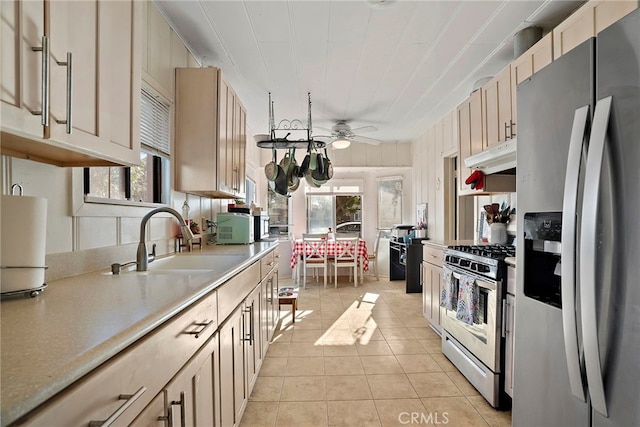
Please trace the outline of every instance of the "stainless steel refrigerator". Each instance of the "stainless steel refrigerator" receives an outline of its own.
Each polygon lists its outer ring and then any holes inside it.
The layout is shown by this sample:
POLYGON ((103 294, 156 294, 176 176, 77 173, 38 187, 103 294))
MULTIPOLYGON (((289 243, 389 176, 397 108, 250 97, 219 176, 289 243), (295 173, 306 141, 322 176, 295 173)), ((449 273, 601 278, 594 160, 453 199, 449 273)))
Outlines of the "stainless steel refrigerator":
POLYGON ((517 164, 518 228, 514 379, 512 419, 514 426, 640 426, 640 210, 640 11, 637 10, 576 48, 517 86, 518 133, 517 164))

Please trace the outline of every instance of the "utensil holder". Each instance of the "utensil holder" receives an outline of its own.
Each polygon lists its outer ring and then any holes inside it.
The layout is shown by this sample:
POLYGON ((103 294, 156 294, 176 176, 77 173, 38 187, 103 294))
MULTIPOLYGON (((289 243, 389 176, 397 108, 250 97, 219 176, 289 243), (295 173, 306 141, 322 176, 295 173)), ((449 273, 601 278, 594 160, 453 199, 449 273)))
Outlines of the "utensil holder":
POLYGON ((507 244, 507 240, 506 223, 492 223, 490 226, 490 230, 489 243, 494 244, 507 244))

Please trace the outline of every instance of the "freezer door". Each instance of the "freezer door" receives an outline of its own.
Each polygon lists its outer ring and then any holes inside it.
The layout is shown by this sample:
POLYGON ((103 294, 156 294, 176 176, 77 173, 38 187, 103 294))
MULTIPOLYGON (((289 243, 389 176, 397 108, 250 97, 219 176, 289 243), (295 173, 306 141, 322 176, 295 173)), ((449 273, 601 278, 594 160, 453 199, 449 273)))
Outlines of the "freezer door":
POLYGON ((640 283, 640 235, 638 223, 640 208, 640 11, 635 11, 598 35, 597 44, 597 101, 611 96, 610 116, 605 136, 601 175, 599 180, 599 197, 597 201, 598 211, 595 227, 598 232, 593 244, 596 256, 595 276, 597 339, 607 417, 597 410, 594 402, 593 427, 640 426, 640 408, 637 397, 640 393, 640 283))
MULTIPOLYGON (((518 199, 518 224, 524 224, 524 214, 530 212, 558 212, 563 209, 564 187, 570 140, 576 110, 592 104, 594 83, 592 70, 595 66, 593 39, 574 49, 518 86, 518 160, 517 177, 518 199)), ((525 296, 523 287, 525 267, 525 227, 518 227, 517 266, 516 298, 517 302, 515 329, 515 359, 512 418, 514 426, 589 426, 589 405, 572 395, 564 340, 562 310, 525 296)), ((580 359, 576 357, 571 365, 580 369, 580 359)), ((575 307, 562 307, 575 315, 575 307)), ((576 203, 581 206, 580 197, 576 203)))

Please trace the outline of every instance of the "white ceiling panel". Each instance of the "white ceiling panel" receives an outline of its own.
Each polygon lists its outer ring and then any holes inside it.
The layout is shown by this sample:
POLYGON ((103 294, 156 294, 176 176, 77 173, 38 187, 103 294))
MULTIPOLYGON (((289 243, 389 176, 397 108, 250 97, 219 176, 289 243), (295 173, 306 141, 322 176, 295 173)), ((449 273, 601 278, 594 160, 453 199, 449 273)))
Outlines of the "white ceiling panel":
POLYGON ((268 110, 267 97, 270 90, 275 104, 276 120, 295 118, 307 120, 307 91, 311 92, 313 125, 329 128, 339 119, 348 119, 353 127, 371 125, 380 129, 373 136, 389 142, 412 140, 468 96, 475 80, 498 72, 511 59, 514 33, 527 26, 540 25, 549 30, 582 4, 584 0, 488 0, 428 1, 400 0, 375 7, 368 1, 321 0, 317 1, 291 0, 264 1, 226 0, 153 1, 203 64, 219 66, 247 108, 249 129, 262 133, 267 129, 268 110))

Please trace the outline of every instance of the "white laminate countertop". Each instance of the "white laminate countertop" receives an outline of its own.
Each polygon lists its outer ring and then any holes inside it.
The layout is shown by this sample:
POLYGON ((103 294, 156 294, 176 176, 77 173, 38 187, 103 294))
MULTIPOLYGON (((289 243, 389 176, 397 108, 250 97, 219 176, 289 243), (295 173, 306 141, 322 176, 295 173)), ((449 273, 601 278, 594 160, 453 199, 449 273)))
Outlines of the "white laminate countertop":
POLYGON ((505 260, 506 263, 511 266, 515 267, 516 265, 516 258, 514 257, 506 257, 505 260))
POLYGON ((1 322, 0 361, 1 425, 8 425, 46 401, 120 352, 146 335, 257 260, 261 255, 277 246, 278 242, 260 242, 249 245, 210 246, 176 256, 211 255, 213 264, 217 255, 237 255, 238 262, 218 271, 174 271, 128 272, 115 276, 105 272, 85 274, 51 282, 45 291, 36 297, 3 297, 0 307, 1 322))

